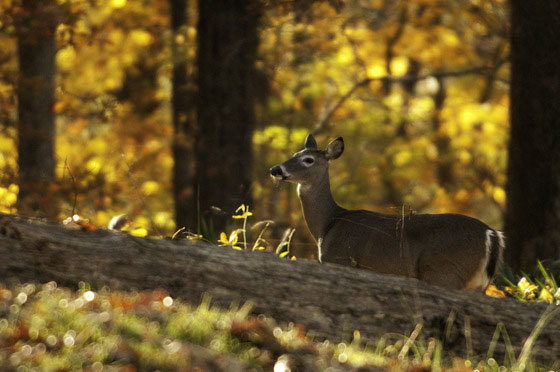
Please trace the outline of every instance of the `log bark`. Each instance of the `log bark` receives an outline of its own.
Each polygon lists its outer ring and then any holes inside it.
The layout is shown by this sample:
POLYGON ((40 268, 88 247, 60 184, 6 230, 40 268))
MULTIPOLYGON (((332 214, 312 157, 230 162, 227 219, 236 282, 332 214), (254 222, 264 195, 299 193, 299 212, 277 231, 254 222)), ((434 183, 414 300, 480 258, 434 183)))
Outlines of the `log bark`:
MULTIPOLYGON (((12 280, 45 282, 53 280, 65 286, 75 287, 81 281, 90 283, 94 289, 107 286, 113 289, 132 290, 165 289, 174 297, 197 305, 204 294, 210 295, 215 306, 228 307, 250 301, 254 304, 253 312, 270 315, 280 322, 292 322, 304 325, 309 332, 319 339, 327 338, 334 342, 351 339, 354 330, 359 330, 363 341, 373 341, 388 333, 410 334, 418 323, 422 323, 422 337, 443 339, 450 356, 486 356, 498 324, 504 324, 516 357, 548 305, 521 303, 512 299, 496 299, 477 293, 439 289, 413 279, 380 275, 367 271, 303 260, 290 261, 265 252, 242 252, 207 244, 162 239, 140 238, 105 230, 83 231, 53 224, 0 214, 1 223, 0 248, 0 282, 8 282, 12 280)), ((560 316, 551 319, 536 339, 532 351, 537 361, 551 363, 560 357, 560 316)), ((506 352, 505 338, 499 337, 492 355, 501 363, 506 352)))

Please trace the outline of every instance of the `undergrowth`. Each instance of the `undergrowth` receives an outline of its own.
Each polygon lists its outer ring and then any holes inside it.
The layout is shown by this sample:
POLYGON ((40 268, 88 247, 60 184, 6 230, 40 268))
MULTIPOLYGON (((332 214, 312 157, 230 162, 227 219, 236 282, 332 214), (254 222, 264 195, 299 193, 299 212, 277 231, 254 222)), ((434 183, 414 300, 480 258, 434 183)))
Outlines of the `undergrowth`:
POLYGON ((552 369, 538 366, 528 359, 523 361, 523 351, 517 360, 514 355, 507 365, 501 365, 490 355, 477 359, 450 358, 440 340, 423 338, 420 325, 407 336, 390 334, 384 335, 375 343, 362 341, 359 331, 354 331, 352 342, 315 341, 306 334, 304 327, 292 324, 281 327, 272 318, 250 316, 251 304, 225 310, 212 307, 208 298, 204 298, 199 306, 194 307, 172 298, 163 291, 124 293, 103 289, 95 293, 84 284, 76 291, 58 287, 55 282, 42 285, 31 284, 0 286, 0 371, 72 371, 76 370, 99 371, 273 371, 277 372, 300 371, 350 371, 360 367, 372 371, 378 368, 388 371, 522 371, 546 371, 552 369), (518 367, 522 360, 523 368, 518 367))
MULTIPOLYGON (((232 216, 233 222, 241 221, 241 227, 233 229, 229 233, 221 232, 219 240, 216 242, 221 246, 228 247, 235 250, 239 250, 262 251, 266 250, 275 252, 279 257, 285 257, 296 261, 296 257, 290 254, 290 248, 291 242, 295 229, 289 228, 285 230, 283 236, 275 247, 268 241, 264 237, 265 233, 274 222, 269 220, 261 221, 255 223, 250 226, 249 219, 253 214, 248 205, 242 203, 232 216), (250 236, 256 234, 256 238, 251 243, 250 236)), ((215 243, 202 235, 185 232, 183 228, 173 234, 173 239, 180 238, 184 238, 191 240, 208 242, 212 244, 215 243)))

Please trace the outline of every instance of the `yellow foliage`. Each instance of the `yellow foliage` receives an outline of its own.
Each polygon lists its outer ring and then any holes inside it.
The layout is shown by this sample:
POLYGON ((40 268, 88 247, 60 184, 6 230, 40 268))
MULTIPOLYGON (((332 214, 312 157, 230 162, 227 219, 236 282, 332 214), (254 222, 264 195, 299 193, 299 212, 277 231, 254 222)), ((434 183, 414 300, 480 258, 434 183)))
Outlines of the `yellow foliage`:
POLYGON ((420 119, 428 117, 434 108, 433 98, 429 97, 419 97, 417 98, 412 98, 410 101, 410 107, 409 111, 412 118, 414 119, 418 118, 420 119))
POLYGON ((146 31, 139 29, 137 29, 130 32, 129 37, 130 41, 140 47, 144 47, 152 43, 153 39, 152 35, 146 31))
POLYGON ((397 109, 403 105, 403 95, 399 92, 393 92, 393 93, 385 97, 384 101, 385 103, 386 104, 392 108, 397 109))
POLYGON ((384 62, 380 61, 376 61, 370 65, 367 69, 367 77, 371 79, 380 78, 388 75, 387 74, 386 68, 384 62))
POLYGON ((94 158, 87 161, 86 166, 87 170, 91 173, 96 173, 100 172, 101 168, 101 163, 100 159, 96 158, 94 158))
POLYGON ((397 153, 393 156, 393 164, 397 167, 401 167, 405 165, 411 160, 412 156, 411 152, 406 150, 404 150, 397 153))
POLYGON ((488 296, 500 298, 504 298, 506 297, 505 293, 496 287, 496 286, 492 284, 490 285, 489 285, 485 292, 486 295, 488 296))
POLYGON ((139 228, 134 228, 129 231, 130 234, 134 236, 143 237, 147 236, 148 234, 148 230, 142 227, 137 227, 139 228))
POLYGON ((462 188, 455 194, 455 200, 462 203, 468 200, 470 196, 469 192, 466 189, 462 188))
POLYGON ((472 158, 472 156, 470 152, 466 150, 460 150, 458 156, 459 154, 459 161, 463 164, 468 164, 471 162, 472 158))
POLYGON ((68 45, 57 52, 56 56, 56 60, 57 68, 63 71, 69 70, 73 68, 76 57, 76 53, 72 45, 68 45))
POLYGON ((158 182, 151 180, 144 182, 141 187, 141 190, 144 195, 152 195, 158 193, 160 190, 160 185, 158 182))
POLYGON ((13 212, 12 208, 14 208, 17 200, 17 190, 14 192, 11 184, 9 188, 0 187, 0 212, 9 213, 13 212))
POLYGON ((546 302, 551 303, 554 301, 554 297, 547 288, 543 288, 540 293, 538 299, 546 302))
POLYGON ((501 205, 505 206, 506 197, 506 193, 504 189, 500 187, 496 186, 493 191, 492 195, 495 201, 501 205))
POLYGON ((157 226, 166 230, 167 231, 173 231, 177 228, 176 227, 172 214, 166 211, 160 211, 155 214, 154 221, 157 226))
POLYGON ((437 159, 438 155, 438 151, 436 146, 432 144, 430 144, 430 145, 426 147, 425 152, 426 157, 430 160, 434 160, 437 159))
POLYGON ((409 66, 408 58, 404 56, 397 56, 399 57, 394 57, 391 61, 390 66, 392 75, 395 76, 401 76, 405 75, 409 66))
POLYGON ((106 212, 108 211, 101 210, 96 212, 95 218, 96 224, 99 226, 107 226, 112 217, 106 212))
POLYGON ((354 56, 352 48, 349 46, 344 46, 338 51, 337 56, 337 62, 342 65, 345 65, 350 63, 354 60, 354 56))
POLYGON ((442 43, 446 46, 451 47, 455 47, 459 46, 461 42, 460 41, 456 34, 453 30, 447 28, 440 30, 440 36, 442 43))
POLYGON ((110 0, 110 6, 113 8, 118 9, 122 8, 127 4, 127 0, 110 0))

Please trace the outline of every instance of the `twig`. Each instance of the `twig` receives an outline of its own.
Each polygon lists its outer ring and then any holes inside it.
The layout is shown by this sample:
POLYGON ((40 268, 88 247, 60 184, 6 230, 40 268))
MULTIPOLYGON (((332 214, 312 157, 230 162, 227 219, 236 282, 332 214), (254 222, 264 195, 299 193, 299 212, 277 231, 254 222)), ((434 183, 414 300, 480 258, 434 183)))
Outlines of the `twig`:
POLYGON ((418 323, 413 331, 402 348, 398 356, 398 360, 403 360, 407 355, 411 347, 416 340, 422 329, 423 328, 422 323, 418 323))
MULTIPOLYGON (((386 48, 385 55, 386 71, 390 74, 392 73, 391 68, 391 62, 393 58, 394 52, 394 47, 397 43, 403 34, 406 23, 408 18, 407 15, 407 6, 404 6, 401 10, 399 18, 399 24, 397 29, 393 35, 386 40, 386 48)), ((385 94, 389 94, 391 87, 391 80, 383 80, 383 90, 385 94)))
POLYGON ((530 335, 525 342, 523 346, 522 350, 516 363, 512 368, 513 371, 519 372, 523 372, 528 366, 529 359, 534 347, 536 340, 541 332, 544 328, 550 321, 553 318, 560 313, 560 309, 555 306, 551 305, 544 311, 530 335))
POLYGON ((78 193, 76 185, 75 179, 70 169, 67 161, 67 157, 66 156, 64 166, 66 170, 67 170, 72 182, 72 186, 74 195, 74 199, 73 203, 71 216, 74 216, 77 202, 77 195, 78 193))

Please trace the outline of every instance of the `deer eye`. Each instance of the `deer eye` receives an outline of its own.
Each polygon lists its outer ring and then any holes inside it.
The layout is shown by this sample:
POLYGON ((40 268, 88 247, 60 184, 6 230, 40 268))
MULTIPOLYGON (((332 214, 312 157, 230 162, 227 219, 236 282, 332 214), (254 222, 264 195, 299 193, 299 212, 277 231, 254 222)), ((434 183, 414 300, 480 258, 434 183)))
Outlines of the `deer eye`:
POLYGON ((307 164, 309 164, 309 165, 314 163, 314 158, 310 157, 305 157, 307 158, 303 158, 302 161, 307 164))

